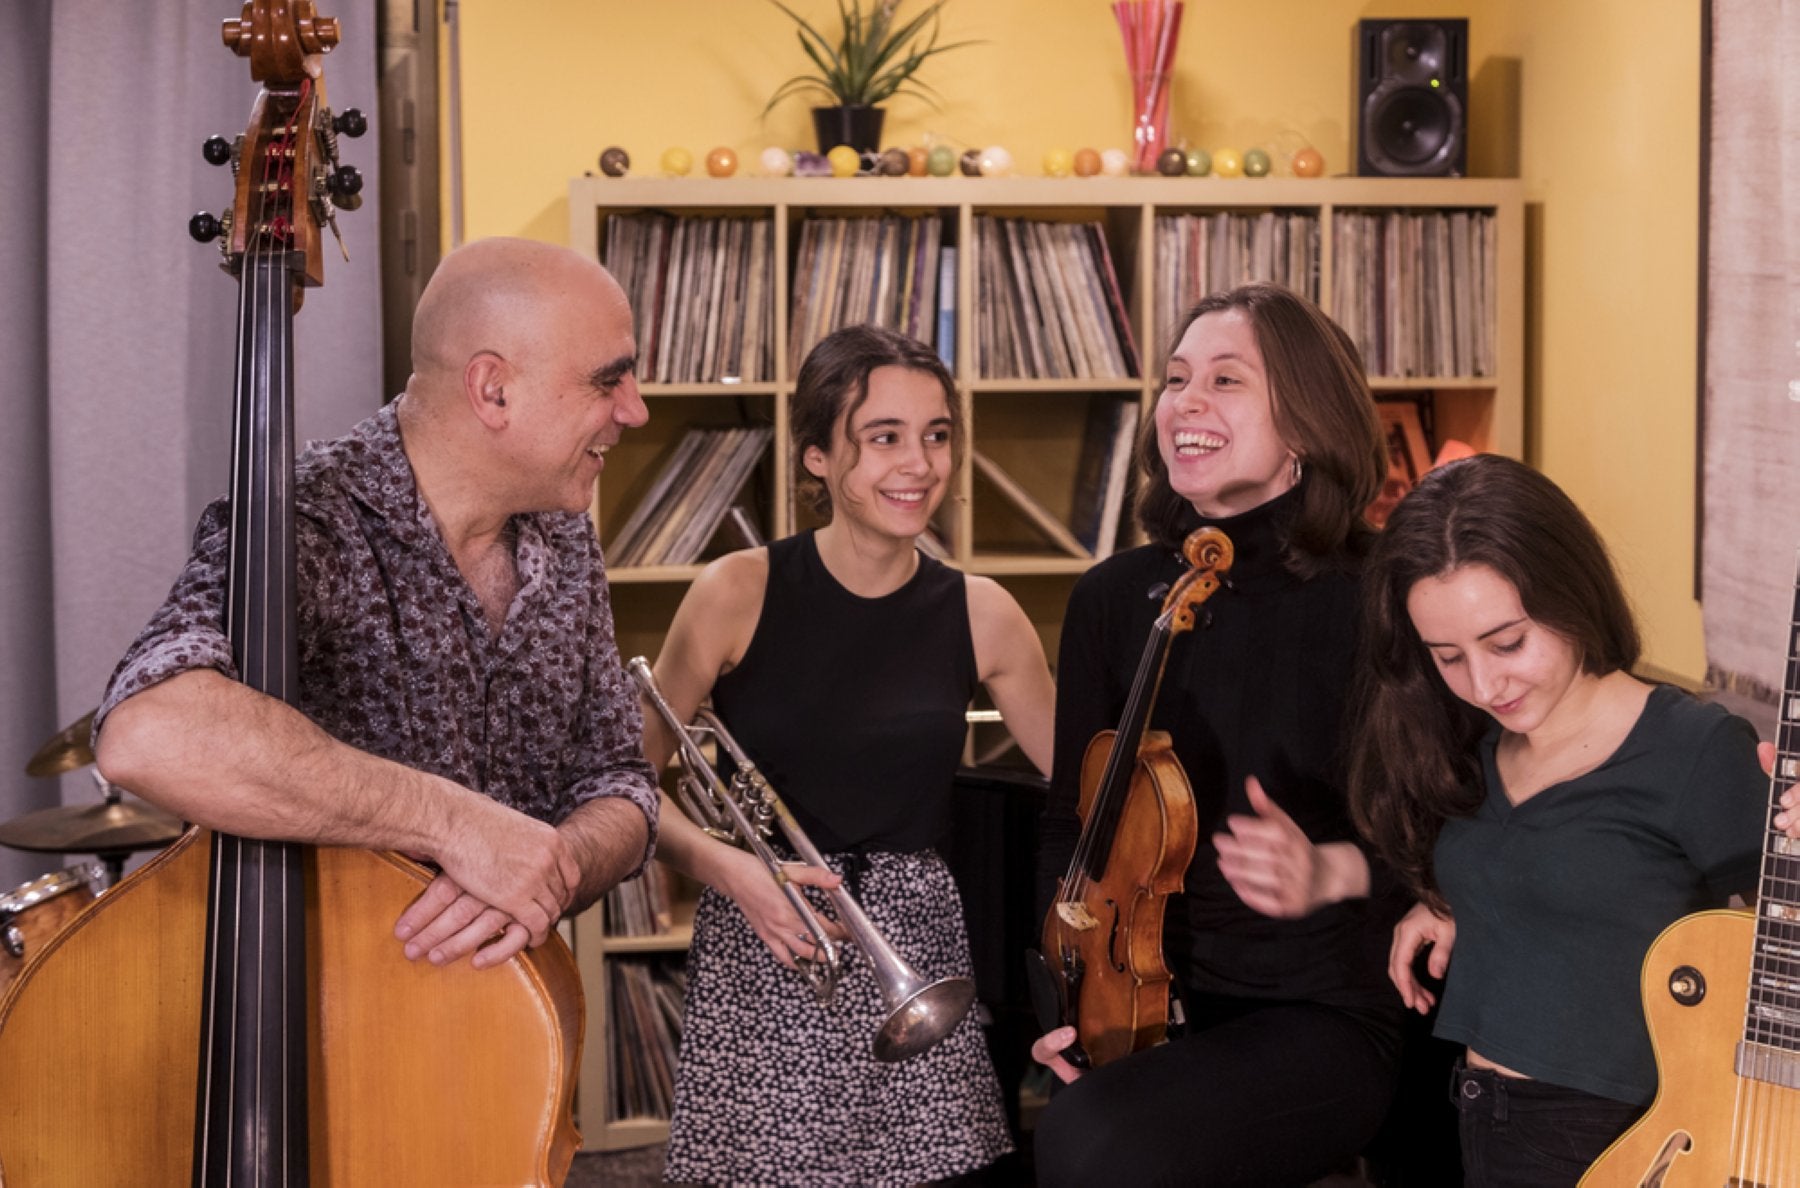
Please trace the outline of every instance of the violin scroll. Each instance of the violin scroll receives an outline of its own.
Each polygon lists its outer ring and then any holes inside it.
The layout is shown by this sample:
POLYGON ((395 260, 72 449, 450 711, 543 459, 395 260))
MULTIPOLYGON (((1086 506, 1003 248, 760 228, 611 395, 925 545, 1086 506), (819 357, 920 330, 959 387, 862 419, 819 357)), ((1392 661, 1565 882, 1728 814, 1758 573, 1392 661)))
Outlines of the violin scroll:
POLYGON ((1193 531, 1184 541, 1182 551, 1191 568, 1172 588, 1163 603, 1163 613, 1170 618, 1171 633, 1177 633, 1192 630, 1196 622, 1197 608, 1219 589, 1234 561, 1234 548, 1228 536, 1216 527, 1204 526, 1193 531))

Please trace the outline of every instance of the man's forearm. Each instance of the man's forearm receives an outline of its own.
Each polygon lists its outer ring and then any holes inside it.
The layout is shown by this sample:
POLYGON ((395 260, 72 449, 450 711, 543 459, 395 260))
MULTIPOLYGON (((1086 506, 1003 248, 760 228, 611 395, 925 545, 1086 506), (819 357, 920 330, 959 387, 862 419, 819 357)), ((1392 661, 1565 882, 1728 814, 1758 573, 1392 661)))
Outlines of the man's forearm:
POLYGON ((399 765, 336 741, 293 708, 208 669, 175 676, 122 702, 105 721, 97 750, 98 767, 105 778, 194 823, 241 836, 395 850, 436 856, 456 828, 462 799, 478 795, 447 780, 399 765))
POLYGON ((557 828, 573 853, 581 871, 580 880, 567 914, 575 914, 585 909, 638 867, 649 839, 649 825, 643 812, 637 805, 622 797, 601 797, 585 803, 568 815, 557 828))

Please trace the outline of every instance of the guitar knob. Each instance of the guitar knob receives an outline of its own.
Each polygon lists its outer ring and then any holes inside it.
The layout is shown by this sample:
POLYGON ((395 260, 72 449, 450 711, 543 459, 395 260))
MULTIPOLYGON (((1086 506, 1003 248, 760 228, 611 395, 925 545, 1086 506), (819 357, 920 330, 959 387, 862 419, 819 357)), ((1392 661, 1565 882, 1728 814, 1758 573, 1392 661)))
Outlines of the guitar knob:
POLYGON ((353 166, 343 165, 331 171, 326 180, 327 190, 337 199, 348 198, 359 194, 363 187, 363 179, 360 171, 353 166))
POLYGON ((207 139, 203 144, 202 149, 203 157, 210 165, 219 166, 227 164, 231 160, 232 152, 231 143, 221 136, 215 135, 207 139))
POLYGON ((350 138, 358 138, 365 134, 368 125, 365 115, 357 108, 349 108, 333 117, 332 126, 337 133, 350 138))
POLYGON ((191 237, 198 242, 207 243, 216 239, 223 232, 220 220, 210 213, 202 211, 192 217, 188 225, 188 230, 191 237))

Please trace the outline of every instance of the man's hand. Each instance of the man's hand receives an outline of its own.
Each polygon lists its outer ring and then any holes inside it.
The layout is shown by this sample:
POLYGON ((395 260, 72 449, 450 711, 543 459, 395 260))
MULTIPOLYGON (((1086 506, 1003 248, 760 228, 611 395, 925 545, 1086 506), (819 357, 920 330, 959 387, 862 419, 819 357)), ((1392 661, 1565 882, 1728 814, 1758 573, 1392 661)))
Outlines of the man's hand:
MULTIPOLYGON (((553 827, 484 797, 464 802, 470 811, 448 845, 432 856, 457 889, 523 927, 532 946, 542 944, 573 899, 582 874, 565 838, 553 827)), ((449 908, 451 902, 432 900, 440 912, 449 908)), ((471 908, 466 904, 458 914, 470 914, 471 908)), ((422 918, 410 922, 422 928, 422 918)))
POLYGON ((404 952, 409 961, 425 957, 434 965, 447 965, 473 953, 472 967, 482 970, 500 964, 530 945, 540 944, 522 924, 463 890, 450 876, 440 873, 397 920, 395 935, 405 942, 404 952))

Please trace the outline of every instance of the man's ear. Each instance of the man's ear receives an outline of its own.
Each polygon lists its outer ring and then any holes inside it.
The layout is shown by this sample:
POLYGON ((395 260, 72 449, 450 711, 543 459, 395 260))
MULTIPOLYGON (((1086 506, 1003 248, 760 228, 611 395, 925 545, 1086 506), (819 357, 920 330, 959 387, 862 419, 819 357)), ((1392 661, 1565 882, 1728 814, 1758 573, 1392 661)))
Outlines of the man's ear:
POLYGON ((489 429, 502 429, 508 423, 509 413, 505 385, 511 375, 511 369, 502 357, 490 351, 482 351, 473 356, 464 367, 463 378, 464 395, 476 419, 489 429))

